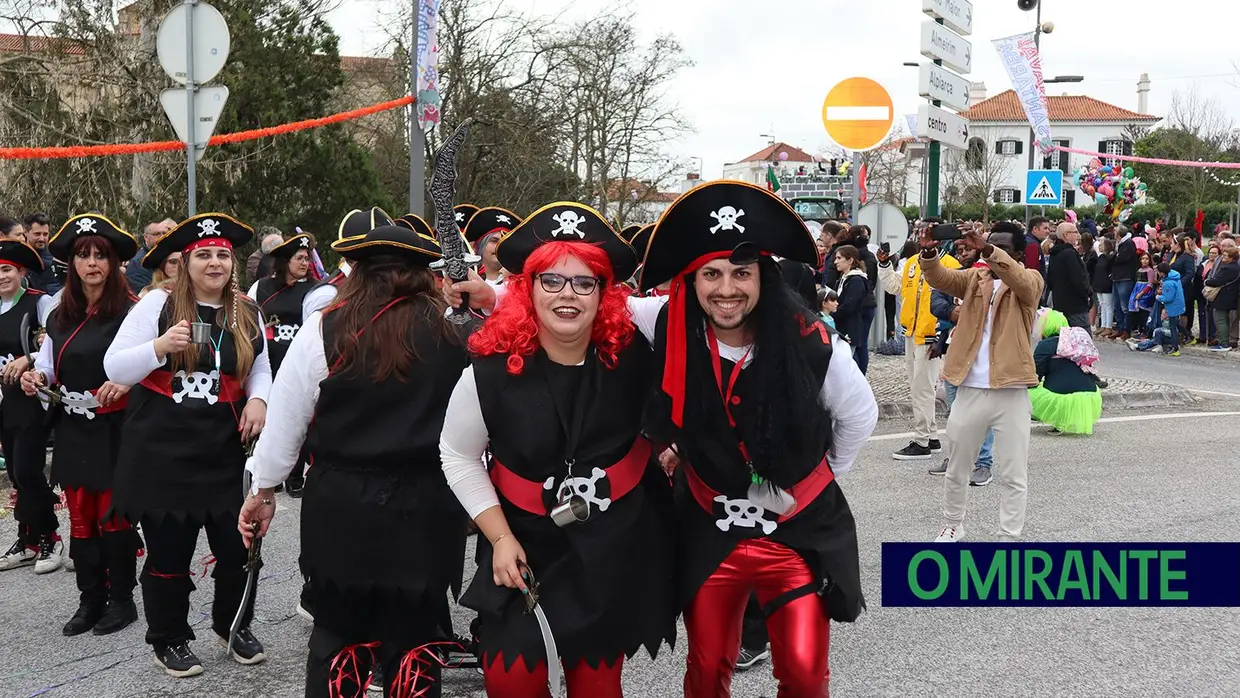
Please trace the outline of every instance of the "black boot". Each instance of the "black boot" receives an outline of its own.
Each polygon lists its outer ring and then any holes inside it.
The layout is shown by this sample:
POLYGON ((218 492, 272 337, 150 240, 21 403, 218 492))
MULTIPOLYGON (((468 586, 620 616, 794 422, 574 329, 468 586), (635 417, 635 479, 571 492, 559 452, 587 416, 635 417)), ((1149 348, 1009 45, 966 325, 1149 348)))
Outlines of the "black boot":
POLYGON ((74 560, 76 580, 80 593, 80 605, 73 617, 63 626, 63 635, 68 636, 76 636, 91 630, 104 615, 107 598, 107 584, 100 539, 74 539, 70 554, 74 560))
POLYGON ((136 586, 136 553, 142 543, 136 532, 131 530, 112 532, 105 532, 102 537, 104 556, 107 568, 108 584, 108 601, 106 611, 93 629, 94 635, 106 635, 119 631, 137 620, 137 610, 133 598, 133 591, 136 586))

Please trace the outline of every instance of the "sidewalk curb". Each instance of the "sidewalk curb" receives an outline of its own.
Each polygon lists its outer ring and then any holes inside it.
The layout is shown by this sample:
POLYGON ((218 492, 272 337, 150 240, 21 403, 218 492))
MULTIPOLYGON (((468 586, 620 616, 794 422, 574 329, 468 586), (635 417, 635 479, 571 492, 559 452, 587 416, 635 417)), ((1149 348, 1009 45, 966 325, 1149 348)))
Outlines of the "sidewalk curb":
MULTIPOLYGON (((1169 387, 1159 391, 1142 391, 1127 393, 1109 393, 1102 390, 1104 411, 1115 410, 1192 405, 1201 400, 1185 389, 1169 387)), ((911 407, 907 402, 883 401, 878 404, 880 421, 894 419, 913 419, 913 414, 911 407)), ((948 413, 945 401, 936 400, 936 416, 945 418, 948 413)))

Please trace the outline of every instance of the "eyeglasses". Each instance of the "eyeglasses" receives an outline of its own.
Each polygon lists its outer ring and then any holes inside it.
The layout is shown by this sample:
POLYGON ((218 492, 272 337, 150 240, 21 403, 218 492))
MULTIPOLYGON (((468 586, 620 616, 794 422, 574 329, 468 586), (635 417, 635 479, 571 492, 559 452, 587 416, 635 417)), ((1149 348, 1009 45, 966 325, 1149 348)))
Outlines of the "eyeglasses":
POLYGON ((575 294, 584 296, 593 294, 601 281, 598 277, 586 276, 574 276, 570 278, 556 273, 543 273, 537 275, 541 286, 547 293, 560 293, 568 282, 575 294))

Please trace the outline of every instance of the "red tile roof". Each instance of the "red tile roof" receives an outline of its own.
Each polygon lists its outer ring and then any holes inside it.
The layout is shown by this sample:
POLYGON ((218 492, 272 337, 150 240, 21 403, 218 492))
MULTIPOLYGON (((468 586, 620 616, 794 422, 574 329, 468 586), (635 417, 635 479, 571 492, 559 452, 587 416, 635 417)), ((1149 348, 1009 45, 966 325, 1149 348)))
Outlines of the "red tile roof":
POLYGON ((384 57, 373 57, 341 56, 340 59, 342 69, 347 72, 360 72, 364 71, 381 72, 389 72, 395 67, 392 59, 384 57))
POLYGON ((813 156, 800 149, 781 142, 777 142, 737 162, 767 162, 777 160, 779 152, 787 152, 788 156, 787 161, 792 162, 815 162, 816 160, 813 156))
POLYGON ((56 52, 81 55, 85 53, 84 47, 79 43, 64 39, 35 35, 0 34, 0 53, 39 53, 56 52))
MULTIPOLYGON (((1087 121, 1114 122, 1159 121, 1160 117, 1138 113, 1086 96, 1047 96, 1050 121, 1087 121)), ((976 104, 961 115, 975 122, 1000 121, 1024 122, 1028 119, 1014 90, 1007 90, 976 104)))

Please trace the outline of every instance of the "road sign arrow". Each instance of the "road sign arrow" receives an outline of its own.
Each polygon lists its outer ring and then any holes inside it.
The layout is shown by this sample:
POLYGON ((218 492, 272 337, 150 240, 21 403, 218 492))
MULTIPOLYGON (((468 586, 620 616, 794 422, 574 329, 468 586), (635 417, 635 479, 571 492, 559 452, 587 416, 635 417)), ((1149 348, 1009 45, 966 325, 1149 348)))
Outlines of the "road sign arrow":
POLYGON ((971 65, 971 46, 966 46, 964 50, 964 57, 965 63, 971 65))
POLYGON ((187 143, 195 143, 195 159, 199 161, 205 152, 206 144, 212 136, 229 95, 229 89, 224 86, 207 86, 196 89, 194 97, 195 122, 192 132, 188 123, 188 99, 185 88, 174 88, 161 91, 160 101, 179 139, 187 143))

